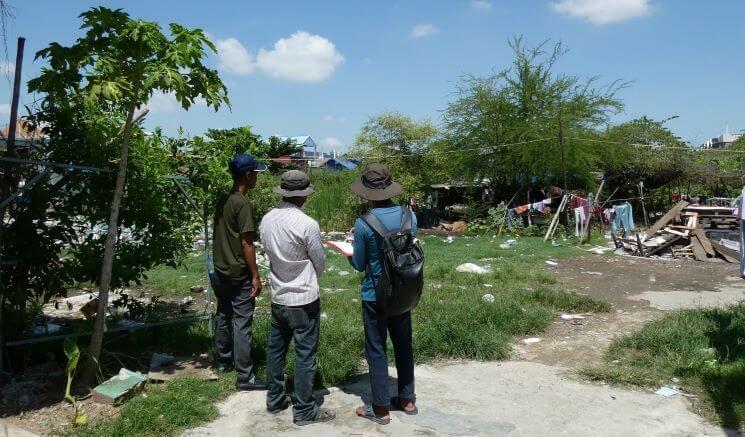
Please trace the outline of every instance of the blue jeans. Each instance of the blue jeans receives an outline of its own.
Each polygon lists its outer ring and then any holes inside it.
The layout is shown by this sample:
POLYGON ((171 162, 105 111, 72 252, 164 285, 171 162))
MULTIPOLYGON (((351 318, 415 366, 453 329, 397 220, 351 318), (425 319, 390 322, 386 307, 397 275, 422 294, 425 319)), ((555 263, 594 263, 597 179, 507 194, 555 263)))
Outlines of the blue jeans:
POLYGON ((267 408, 271 410, 280 409, 286 399, 285 373, 286 358, 291 340, 295 340, 295 370, 294 381, 293 414, 294 421, 305 420, 311 420, 315 417, 316 411, 315 400, 313 394, 313 384, 317 366, 317 360, 320 325, 320 299, 309 304, 294 307, 272 304, 272 312, 268 346, 267 351, 267 381, 269 386, 267 396, 267 408))
POLYGON ((415 400, 414 383, 414 367, 412 333, 411 312, 396 316, 386 317, 383 313, 378 311, 376 302, 363 300, 362 305, 365 336, 365 356, 368 364, 372 395, 372 403, 377 406, 387 406, 391 403, 388 387, 388 364, 386 348, 387 334, 390 333, 398 376, 398 397, 415 400))
POLYGON ((215 271, 210 273, 210 279, 217 301, 215 341, 219 360, 221 364, 235 367, 237 375, 237 384, 253 382, 255 378, 251 356, 251 349, 253 329, 252 325, 255 306, 255 298, 249 298, 252 291, 252 285, 250 277, 235 279, 215 271))

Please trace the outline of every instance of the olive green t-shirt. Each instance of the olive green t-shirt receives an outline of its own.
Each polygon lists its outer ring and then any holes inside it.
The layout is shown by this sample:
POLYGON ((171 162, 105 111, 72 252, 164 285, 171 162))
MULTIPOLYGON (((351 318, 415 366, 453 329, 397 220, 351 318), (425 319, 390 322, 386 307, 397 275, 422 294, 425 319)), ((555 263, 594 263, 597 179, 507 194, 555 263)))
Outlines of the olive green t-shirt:
POLYGON ((232 191, 219 200, 216 207, 214 224, 213 243, 213 260, 215 268, 219 272, 232 278, 243 278, 249 274, 243 253, 240 235, 244 233, 254 232, 255 228, 252 215, 252 208, 247 196, 237 191, 232 191))

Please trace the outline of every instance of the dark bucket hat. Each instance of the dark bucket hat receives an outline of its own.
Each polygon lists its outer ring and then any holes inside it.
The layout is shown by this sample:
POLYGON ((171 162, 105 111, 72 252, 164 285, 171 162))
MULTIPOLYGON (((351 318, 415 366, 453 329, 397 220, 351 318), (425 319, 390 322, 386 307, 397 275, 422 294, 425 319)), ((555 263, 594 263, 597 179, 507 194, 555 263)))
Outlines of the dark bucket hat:
POLYGON ((290 170, 283 173, 280 186, 274 188, 274 192, 284 197, 307 197, 315 192, 306 173, 298 170, 290 170))
POLYGON ((361 179, 352 183, 350 187, 353 192, 363 199, 373 201, 380 201, 389 199, 399 195, 402 191, 401 185, 394 181, 387 166, 383 164, 369 164, 363 169, 361 179))

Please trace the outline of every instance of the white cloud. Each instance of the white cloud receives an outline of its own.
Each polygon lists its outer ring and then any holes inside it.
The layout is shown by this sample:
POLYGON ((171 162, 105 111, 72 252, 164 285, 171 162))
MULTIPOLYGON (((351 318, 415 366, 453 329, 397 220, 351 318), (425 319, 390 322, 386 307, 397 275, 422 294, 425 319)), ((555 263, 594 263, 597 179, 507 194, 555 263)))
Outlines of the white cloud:
POLYGON ((324 121, 330 123, 338 123, 340 124, 345 122, 346 118, 342 116, 326 115, 323 118, 324 121))
POLYGON ((15 64, 8 62, 0 62, 0 74, 4 75, 13 76, 15 73, 15 64))
POLYGON ((342 141, 335 137, 325 137, 327 138, 323 138, 320 142, 321 145, 329 150, 341 148, 343 145, 342 141))
POLYGON ((436 34, 439 30, 435 25, 431 24, 418 24, 413 26, 410 32, 410 37, 415 38, 421 38, 429 36, 436 34))
POLYGON ((297 31, 289 37, 280 39, 276 42, 271 50, 260 49, 257 58, 257 65, 260 70, 271 77, 299 82, 318 82, 328 79, 339 65, 344 62, 344 58, 331 41, 319 35, 313 35, 303 31, 297 31))
POLYGON ((0 115, 9 115, 11 111, 11 109, 10 104, 6 103, 2 103, 1 105, 0 103, 0 115))
MULTIPOLYGON (((165 113, 172 112, 183 109, 173 93, 165 93, 161 91, 155 91, 149 100, 146 106, 149 109, 150 113, 165 113)), ((206 107, 207 105, 206 100, 201 97, 197 97, 194 102, 191 108, 200 107, 206 107)))
POLYGON ((218 67, 230 73, 238 75, 248 75, 254 72, 256 65, 254 57, 245 47, 241 42, 234 38, 218 39, 216 43, 218 59, 218 67))
POLYGON ((554 11, 574 17, 584 19, 596 25, 601 25, 623 21, 643 16, 648 14, 653 10, 649 0, 562 0, 557 2, 552 2, 550 5, 554 11))
POLYGON ((492 5, 490 2, 482 0, 472 0, 471 5, 473 9, 486 12, 491 10, 492 9, 492 5))

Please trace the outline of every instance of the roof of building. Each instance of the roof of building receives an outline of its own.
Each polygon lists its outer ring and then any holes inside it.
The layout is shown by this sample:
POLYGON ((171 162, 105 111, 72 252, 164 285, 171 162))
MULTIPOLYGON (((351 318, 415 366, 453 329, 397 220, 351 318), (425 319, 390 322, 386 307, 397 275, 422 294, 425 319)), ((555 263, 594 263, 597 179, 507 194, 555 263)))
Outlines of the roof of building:
POLYGON ((308 134, 303 136, 278 136, 279 139, 283 141, 290 139, 297 144, 302 146, 306 148, 312 148, 316 146, 316 144, 313 140, 308 134))

